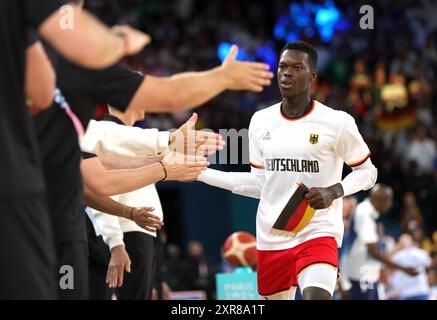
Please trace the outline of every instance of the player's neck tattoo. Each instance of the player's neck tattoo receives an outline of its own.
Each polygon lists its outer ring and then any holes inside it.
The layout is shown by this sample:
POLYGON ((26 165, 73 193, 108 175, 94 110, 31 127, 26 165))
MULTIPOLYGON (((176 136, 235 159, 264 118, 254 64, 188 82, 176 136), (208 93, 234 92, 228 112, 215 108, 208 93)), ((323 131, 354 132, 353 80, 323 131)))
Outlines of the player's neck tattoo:
POLYGON ((296 96, 292 98, 286 98, 284 97, 282 102, 281 105, 281 113, 287 117, 290 118, 298 118, 306 114, 310 110, 312 105, 312 101, 309 95, 303 95, 302 97, 298 96, 296 96))

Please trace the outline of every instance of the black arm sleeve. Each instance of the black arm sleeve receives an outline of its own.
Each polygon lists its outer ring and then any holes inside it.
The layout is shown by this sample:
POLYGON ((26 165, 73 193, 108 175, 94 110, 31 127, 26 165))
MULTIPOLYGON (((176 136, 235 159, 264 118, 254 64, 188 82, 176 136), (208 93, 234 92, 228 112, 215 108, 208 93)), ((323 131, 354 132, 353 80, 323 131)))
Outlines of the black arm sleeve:
POLYGON ((46 19, 53 13, 62 6, 69 2, 66 0, 25 0, 25 16, 27 25, 37 29, 42 23, 46 19))
POLYGON ((94 75, 93 97, 100 103, 105 103, 122 111, 126 110, 134 96, 144 79, 144 75, 138 72, 133 71, 120 62, 108 68, 95 72, 94 75))
POLYGON ((38 41, 39 41, 39 39, 37 34, 33 28, 28 27, 26 30, 26 46, 27 48, 31 46, 38 41))

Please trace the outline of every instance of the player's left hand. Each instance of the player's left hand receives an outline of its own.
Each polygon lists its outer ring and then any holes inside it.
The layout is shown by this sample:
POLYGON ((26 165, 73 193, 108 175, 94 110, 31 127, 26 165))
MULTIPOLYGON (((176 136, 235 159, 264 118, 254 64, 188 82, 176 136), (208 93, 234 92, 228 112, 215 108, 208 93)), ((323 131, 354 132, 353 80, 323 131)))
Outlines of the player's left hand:
POLYGON ((315 209, 324 209, 329 207, 335 199, 341 197, 343 192, 342 188, 340 184, 337 184, 326 188, 316 187, 309 188, 309 192, 305 193, 305 198, 308 202, 311 207, 315 209))

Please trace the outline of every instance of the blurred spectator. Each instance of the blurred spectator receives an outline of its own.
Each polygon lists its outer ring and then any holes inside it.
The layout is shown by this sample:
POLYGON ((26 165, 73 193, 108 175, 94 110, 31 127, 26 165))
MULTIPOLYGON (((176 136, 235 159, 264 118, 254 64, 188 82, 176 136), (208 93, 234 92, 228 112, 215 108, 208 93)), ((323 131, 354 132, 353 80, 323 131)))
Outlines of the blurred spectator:
POLYGON ((183 275, 184 270, 183 267, 183 261, 181 255, 180 248, 175 244, 168 244, 167 249, 167 280, 168 284, 174 291, 178 291, 187 290, 189 286, 188 280, 187 282, 183 275))
POLYGON ((188 290, 202 290, 206 292, 208 299, 212 299, 214 295, 215 286, 214 285, 215 281, 214 280, 215 271, 213 264, 209 260, 204 254, 204 249, 202 244, 198 241, 190 241, 187 246, 188 255, 184 263, 184 267, 183 271, 189 285, 188 290))
POLYGON ((425 125, 418 125, 413 132, 412 141, 407 152, 406 156, 408 161, 416 162, 418 170, 425 173, 430 173, 433 168, 434 163, 436 156, 436 149, 435 142, 431 139, 427 137, 427 133, 425 125))
POLYGON ((166 256, 167 235, 166 231, 163 229, 157 233, 156 244, 156 263, 155 268, 156 270, 153 283, 152 296, 152 300, 168 300, 170 292, 173 290, 168 284, 171 275, 172 275, 171 271, 169 267, 169 260, 166 256))
POLYGON ((348 292, 349 298, 355 300, 378 300, 379 296, 378 289, 380 276, 381 262, 392 268, 399 269, 412 275, 418 274, 414 269, 402 266, 391 261, 384 251, 384 247, 378 247, 380 238, 378 234, 376 220, 380 214, 385 212, 392 206, 393 192, 391 188, 385 185, 377 184, 371 190, 370 196, 358 205, 352 220, 350 230, 352 239, 352 245, 344 264, 343 275, 347 277, 351 284, 351 288, 348 292))
POLYGON ((422 217, 420 211, 420 209, 417 204, 415 195, 411 192, 406 192, 404 195, 404 199, 403 206, 401 212, 401 229, 403 233, 412 233, 417 227, 421 228, 422 224, 422 217))
POLYGON ((427 269, 431 264, 431 260, 429 254, 425 251, 417 247, 411 236, 407 234, 403 234, 399 239, 396 252, 392 257, 392 261, 402 266, 414 268, 419 271, 419 274, 415 276, 411 276, 401 271, 394 271, 389 280, 390 290, 390 297, 402 300, 428 300, 430 291, 430 287, 428 282, 427 269))
MULTIPOLYGON (((339 251, 340 270, 343 270, 345 267, 345 262, 354 238, 354 237, 350 229, 352 218, 357 206, 357 202, 356 198, 352 196, 348 196, 343 198, 343 213, 344 231, 344 235, 343 244, 339 251)), ((340 298, 345 301, 348 297, 347 292, 351 288, 351 284, 349 280, 346 276, 340 275, 337 289, 339 297, 335 294, 335 299, 340 298)))

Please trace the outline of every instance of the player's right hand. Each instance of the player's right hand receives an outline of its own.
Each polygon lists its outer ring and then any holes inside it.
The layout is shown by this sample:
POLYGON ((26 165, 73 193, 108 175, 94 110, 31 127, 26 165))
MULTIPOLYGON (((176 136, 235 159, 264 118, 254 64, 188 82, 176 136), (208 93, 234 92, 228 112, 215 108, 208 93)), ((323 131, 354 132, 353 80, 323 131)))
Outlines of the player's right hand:
POLYGON ((125 54, 129 56, 134 55, 138 53, 147 45, 151 42, 151 37, 144 33, 127 25, 117 25, 111 28, 114 33, 118 34, 122 34, 125 38, 126 43, 125 54))
POLYGON ((255 62, 237 61, 236 59, 238 52, 238 46, 233 45, 228 55, 224 61, 221 67, 224 72, 227 83, 227 89, 232 90, 245 90, 257 92, 261 92, 264 86, 269 86, 273 77, 273 73, 269 71, 269 65, 262 63, 255 62))
POLYGON ((111 251, 111 259, 109 264, 106 278, 106 282, 110 288, 120 287, 123 285, 124 271, 131 272, 131 262, 128 254, 125 249, 124 245, 120 245, 115 247, 111 251))

